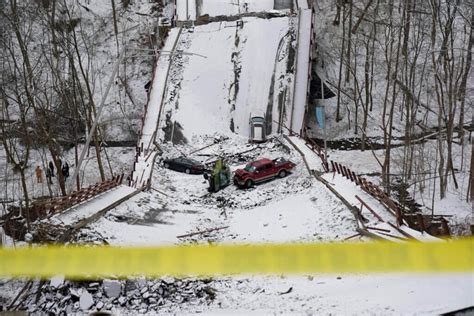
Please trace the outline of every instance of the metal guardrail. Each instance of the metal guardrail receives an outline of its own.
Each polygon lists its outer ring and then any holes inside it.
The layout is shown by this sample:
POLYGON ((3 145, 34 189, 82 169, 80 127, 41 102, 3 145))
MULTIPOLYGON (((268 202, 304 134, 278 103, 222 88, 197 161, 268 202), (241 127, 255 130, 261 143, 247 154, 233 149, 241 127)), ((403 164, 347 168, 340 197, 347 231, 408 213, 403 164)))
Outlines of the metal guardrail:
POLYGON ((424 215, 420 213, 414 213, 412 214, 403 212, 402 208, 398 202, 394 200, 383 190, 377 185, 358 175, 349 168, 341 164, 331 160, 332 171, 342 175, 352 182, 361 187, 361 189, 373 197, 385 206, 396 218, 397 226, 401 226, 404 222, 411 228, 419 231, 423 231, 435 236, 450 236, 450 230, 446 220, 442 216, 438 216, 435 218, 429 215, 424 215))

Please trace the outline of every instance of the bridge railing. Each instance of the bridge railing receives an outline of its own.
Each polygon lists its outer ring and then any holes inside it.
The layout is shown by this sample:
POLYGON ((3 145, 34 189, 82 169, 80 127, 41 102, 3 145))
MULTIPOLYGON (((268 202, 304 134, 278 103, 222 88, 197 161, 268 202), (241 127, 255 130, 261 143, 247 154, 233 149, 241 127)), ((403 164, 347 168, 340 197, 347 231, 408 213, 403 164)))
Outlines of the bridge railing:
POLYGON ((46 201, 36 202, 32 204, 32 211, 36 213, 38 219, 44 218, 53 216, 81 203, 89 200, 120 185, 123 180, 123 174, 112 177, 114 178, 98 183, 71 193, 65 196, 52 199, 46 201))
POLYGON ((381 203, 395 216, 398 227, 405 221, 409 227, 421 231, 425 231, 436 236, 450 236, 451 234, 447 220, 442 216, 438 216, 424 215, 420 213, 408 213, 403 210, 399 202, 395 201, 390 195, 378 186, 347 167, 335 161, 331 160, 329 164, 324 152, 320 146, 312 139, 308 136, 305 126, 301 131, 300 137, 305 141, 307 147, 309 148, 321 159, 325 172, 329 172, 331 166, 331 171, 340 174, 358 186, 381 203))

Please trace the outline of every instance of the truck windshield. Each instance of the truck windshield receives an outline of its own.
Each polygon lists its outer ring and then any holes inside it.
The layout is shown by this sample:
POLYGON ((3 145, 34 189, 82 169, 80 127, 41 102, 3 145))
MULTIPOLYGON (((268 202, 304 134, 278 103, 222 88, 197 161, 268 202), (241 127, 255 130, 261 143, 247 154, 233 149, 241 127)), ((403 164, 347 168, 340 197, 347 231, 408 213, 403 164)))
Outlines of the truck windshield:
POLYGON ((249 164, 245 166, 244 170, 248 172, 254 172, 256 168, 256 167, 249 164))

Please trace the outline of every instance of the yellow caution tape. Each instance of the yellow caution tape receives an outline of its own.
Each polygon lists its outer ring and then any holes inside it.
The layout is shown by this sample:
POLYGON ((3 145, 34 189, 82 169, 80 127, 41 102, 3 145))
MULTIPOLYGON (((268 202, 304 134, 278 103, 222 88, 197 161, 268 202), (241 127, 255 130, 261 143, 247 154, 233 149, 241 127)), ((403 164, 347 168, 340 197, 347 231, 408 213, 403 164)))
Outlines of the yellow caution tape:
POLYGON ((144 276, 157 277, 165 275, 182 276, 200 276, 246 274, 344 273, 377 272, 474 272, 474 238, 455 241, 427 243, 416 242, 400 243, 381 242, 353 243, 273 244, 235 245, 211 245, 125 248, 111 247, 62 247, 0 248, 0 276, 19 277, 37 277, 46 278, 56 275, 63 275, 71 279, 94 279, 107 276, 122 277, 144 276))

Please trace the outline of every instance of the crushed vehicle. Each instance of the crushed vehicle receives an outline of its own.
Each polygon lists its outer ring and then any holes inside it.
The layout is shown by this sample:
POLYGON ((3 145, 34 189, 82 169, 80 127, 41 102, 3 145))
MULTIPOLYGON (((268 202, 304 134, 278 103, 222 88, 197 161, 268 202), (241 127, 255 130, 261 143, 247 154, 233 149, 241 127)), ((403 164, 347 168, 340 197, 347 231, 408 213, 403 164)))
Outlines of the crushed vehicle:
POLYGON ((201 163, 195 160, 189 158, 183 157, 177 157, 179 158, 175 158, 167 159, 163 160, 163 164, 165 168, 177 171, 184 172, 188 174, 200 174, 204 173, 205 169, 205 166, 201 163))
POLYGON ((209 182, 208 192, 217 192, 221 189, 227 186, 231 183, 231 173, 230 169, 227 165, 223 159, 218 159, 215 163, 212 171, 209 175, 206 171, 204 174, 204 178, 209 182))
POLYGON ((233 180, 236 185, 240 187, 249 188, 255 184, 273 179, 277 177, 282 178, 289 174, 296 164, 290 161, 283 158, 274 159, 274 160, 264 158, 259 160, 252 162, 246 165, 244 169, 236 169, 233 180))

